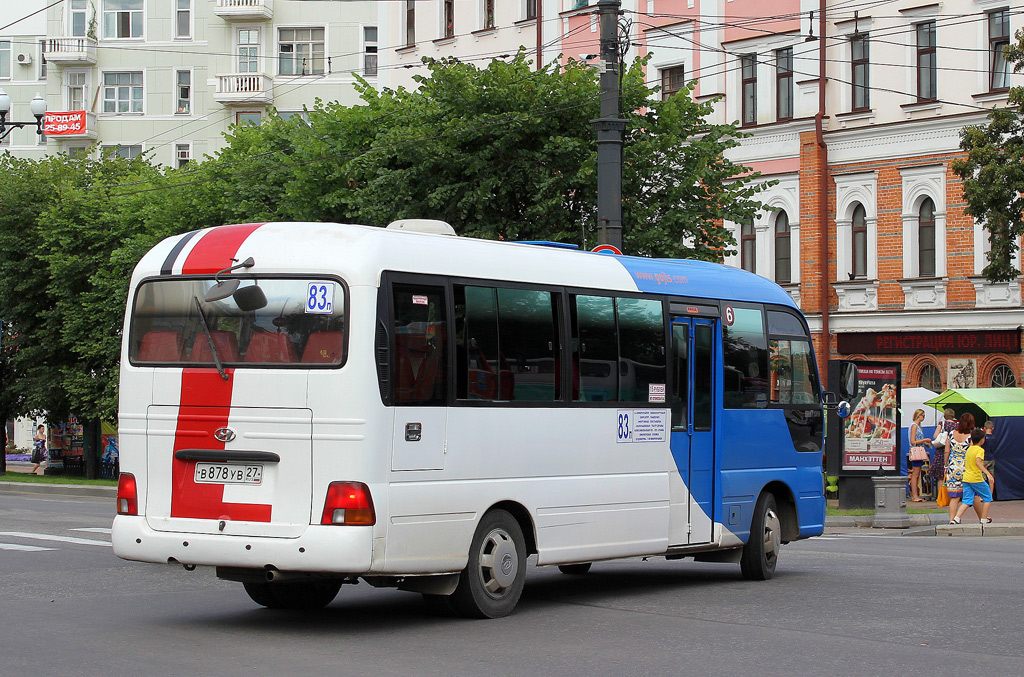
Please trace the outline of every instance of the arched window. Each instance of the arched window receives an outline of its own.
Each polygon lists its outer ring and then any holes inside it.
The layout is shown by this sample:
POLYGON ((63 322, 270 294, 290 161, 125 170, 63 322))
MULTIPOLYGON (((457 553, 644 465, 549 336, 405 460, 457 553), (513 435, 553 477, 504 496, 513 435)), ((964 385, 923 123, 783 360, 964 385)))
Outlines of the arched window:
POLYGON ((753 220, 742 223, 741 230, 741 267, 745 270, 751 272, 755 272, 755 239, 756 235, 753 220))
POLYGON ((1016 387, 1016 380, 1012 369, 1007 364, 1000 364, 993 370, 991 378, 991 387, 995 388, 1012 387, 1016 387))
POLYGON ((942 382, 941 375, 937 367, 932 364, 927 364, 921 369, 920 380, 920 387, 926 388, 935 392, 942 392, 942 382))
POLYGON ((934 277, 936 273, 935 258, 936 241, 934 207, 934 202, 929 198, 925 198, 919 209, 919 268, 918 273, 919 277, 934 277))
POLYGON ((791 262, 791 237, 789 221, 787 213, 783 210, 777 214, 775 221, 775 281, 781 284, 790 283, 792 279, 791 262))
POLYGON ((867 232, 866 213, 864 207, 858 203, 854 210, 852 220, 852 273, 854 279, 866 278, 867 274, 867 232))

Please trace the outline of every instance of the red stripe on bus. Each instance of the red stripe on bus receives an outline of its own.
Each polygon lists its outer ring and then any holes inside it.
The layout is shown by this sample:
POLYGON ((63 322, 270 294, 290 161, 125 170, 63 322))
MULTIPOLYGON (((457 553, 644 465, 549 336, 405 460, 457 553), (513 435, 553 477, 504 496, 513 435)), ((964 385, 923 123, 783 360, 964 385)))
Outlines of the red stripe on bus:
POLYGON ((225 381, 215 369, 185 368, 182 375, 181 398, 172 457, 172 484, 171 517, 184 518, 270 522, 272 505, 229 503, 224 502, 225 485, 194 482, 196 461, 173 459, 173 453, 181 449, 224 449, 224 444, 215 440, 214 431, 228 424, 233 384, 233 369, 226 369, 229 379, 225 381))
POLYGON ((230 225, 217 227, 205 233, 195 245, 185 259, 182 270, 182 274, 212 274, 229 267, 235 264, 232 260, 243 241, 264 223, 251 223, 230 225))

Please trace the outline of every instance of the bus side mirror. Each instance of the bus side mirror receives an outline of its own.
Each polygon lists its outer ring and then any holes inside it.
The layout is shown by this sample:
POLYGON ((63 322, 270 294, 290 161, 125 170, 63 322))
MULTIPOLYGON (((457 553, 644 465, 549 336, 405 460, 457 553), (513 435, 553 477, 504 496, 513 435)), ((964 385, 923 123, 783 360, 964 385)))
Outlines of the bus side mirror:
POLYGON ((247 312, 261 309, 267 306, 267 299, 264 293, 260 287, 256 285, 243 287, 234 292, 232 297, 239 309, 247 312))
POLYGON ((822 392, 822 398, 825 408, 830 410, 834 410, 839 417, 843 419, 849 417, 851 410, 850 403, 844 400, 837 402, 837 397, 835 393, 831 392, 822 392))
POLYGON ((849 417, 851 412, 851 405, 846 401, 840 401, 836 407, 836 413, 841 419, 845 419, 849 417))

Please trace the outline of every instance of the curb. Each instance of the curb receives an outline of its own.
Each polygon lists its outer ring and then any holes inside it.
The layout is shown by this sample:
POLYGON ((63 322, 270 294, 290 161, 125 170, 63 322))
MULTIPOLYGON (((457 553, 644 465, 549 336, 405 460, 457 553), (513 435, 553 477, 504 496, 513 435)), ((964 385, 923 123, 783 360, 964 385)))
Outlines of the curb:
POLYGON ((0 481, 0 492, 9 493, 19 493, 66 496, 107 498, 112 500, 116 497, 117 487, 112 487, 41 483, 6 482, 0 481))
MULTIPOLYGON (((825 527, 852 527, 873 528, 874 515, 864 515, 862 516, 827 516, 825 519, 825 527)), ((948 523, 948 515, 939 513, 932 514, 909 514, 909 527, 926 527, 935 525, 948 523)))
MULTIPOLYGON (((948 516, 943 514, 916 514, 908 516, 910 520, 909 528, 904 528, 898 533, 905 536, 1024 536, 1024 522, 1003 522, 984 525, 973 523, 967 523, 956 525, 948 524, 948 516)), ((825 528, 840 527, 875 528, 873 524, 874 516, 834 516, 826 517, 825 528)), ((876 527, 882 530, 890 530, 886 528, 876 527)))

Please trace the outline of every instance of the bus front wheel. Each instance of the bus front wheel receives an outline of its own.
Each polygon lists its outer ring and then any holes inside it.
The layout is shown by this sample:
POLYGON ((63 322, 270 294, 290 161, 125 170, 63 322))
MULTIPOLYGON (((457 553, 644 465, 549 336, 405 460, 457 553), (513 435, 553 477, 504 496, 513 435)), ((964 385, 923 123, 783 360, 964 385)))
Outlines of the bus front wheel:
POLYGON ((457 588, 450 598, 456 611, 463 616, 479 618, 496 618, 508 615, 518 602, 524 586, 526 569, 526 549, 524 536, 518 522, 505 510, 494 510, 485 515, 474 534, 466 568, 462 571, 457 588))
POLYGON ((756 503, 748 541, 743 547, 740 564, 743 577, 748 580, 766 580, 771 579, 775 571, 781 544, 781 525, 774 496, 769 493, 762 493, 756 503))

